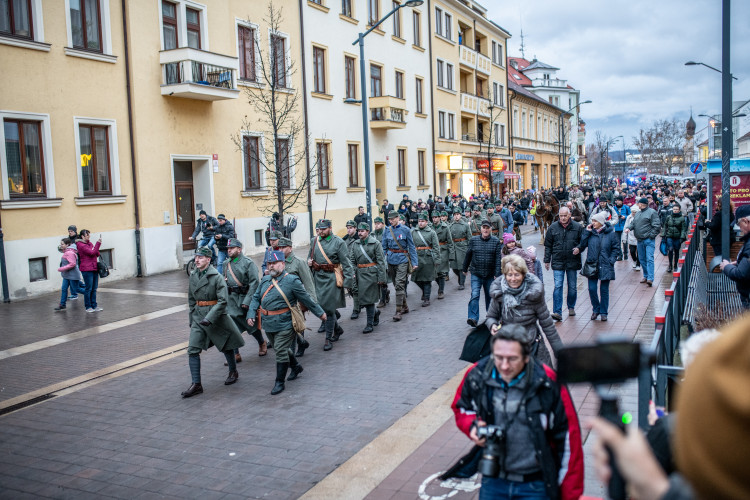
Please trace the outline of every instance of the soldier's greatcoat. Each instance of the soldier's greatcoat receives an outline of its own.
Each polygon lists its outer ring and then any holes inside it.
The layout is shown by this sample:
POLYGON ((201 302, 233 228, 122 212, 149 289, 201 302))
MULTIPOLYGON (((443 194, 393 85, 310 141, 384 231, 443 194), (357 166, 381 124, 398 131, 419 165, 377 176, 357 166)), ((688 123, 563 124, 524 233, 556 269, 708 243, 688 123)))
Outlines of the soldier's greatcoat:
POLYGON ((489 217, 489 221, 492 227, 492 234, 499 237, 501 240, 504 230, 504 221, 501 215, 496 212, 489 217))
MULTIPOLYGON (((261 307, 268 311, 274 311, 284 309, 288 307, 286 302, 273 284, 271 275, 264 276, 254 294, 247 314, 247 318, 257 319, 258 308, 261 307)), ((324 311, 312 298, 305 289, 299 278, 295 275, 285 272, 276 279, 292 307, 299 301, 302 304, 316 316, 321 317, 324 311)), ((273 315, 261 315, 262 329, 268 332, 285 332, 293 329, 290 311, 281 314, 273 315)))
POLYGON ((315 286, 310 268, 308 267, 306 263, 294 255, 294 253, 290 253, 286 258, 285 270, 290 274, 298 276, 306 290, 317 303, 317 297, 315 291, 315 286))
POLYGON ((227 286, 224 279, 213 266, 209 265, 205 271, 195 270, 190 276, 189 283, 188 298, 190 314, 189 319, 190 331, 189 350, 206 350, 214 345, 221 351, 233 350, 244 346, 244 341, 234 322, 227 314, 227 286), (198 301, 217 301, 216 304, 204 306, 197 305, 198 301), (200 320, 207 319, 211 324, 207 326, 200 325, 200 320))
POLYGON ((436 272, 447 274, 450 270, 449 262, 450 256, 453 252, 453 239, 450 237, 449 226, 447 222, 441 222, 436 225, 433 225, 433 229, 436 234, 438 240, 440 252, 440 263, 436 268, 436 272))
POLYGON ((357 289, 359 300, 359 305, 364 306, 374 304, 380 301, 380 288, 377 283, 387 283, 385 258, 381 243, 370 235, 366 239, 358 241, 352 244, 350 252, 351 259, 356 275, 355 285, 357 289), (367 266, 369 267, 359 267, 359 265, 367 266), (371 267, 371 263, 377 264, 371 267))
POLYGON ((335 273, 321 270, 315 271, 313 268, 313 275, 318 302, 325 311, 330 312, 346 306, 344 290, 353 286, 353 270, 347 245, 342 239, 334 235, 330 235, 323 239, 316 237, 311 240, 311 258, 319 264, 323 265, 328 263, 318 247, 318 241, 332 264, 341 264, 344 275, 344 281, 342 289, 337 287, 335 273))
POLYGON ((412 276, 412 281, 417 282, 429 282, 435 280, 438 266, 440 266, 440 253, 438 240, 435 231, 427 225, 424 229, 416 227, 411 230, 414 243, 417 250, 418 266, 412 276))
POLYGON ((471 218, 472 219, 468 222, 471 232, 472 236, 476 236, 480 234, 481 232, 481 224, 482 220, 481 216, 475 216, 471 218))
POLYGON ((227 308, 227 313, 235 323, 240 332, 247 331, 250 333, 254 332, 257 328, 256 326, 251 327, 245 322, 246 310, 242 309, 241 305, 245 305, 249 306, 253 295, 259 283, 259 270, 254 262, 243 254, 241 254, 234 259, 224 261, 223 273, 227 286, 228 293, 227 308), (247 287, 245 293, 237 293, 236 289, 245 286, 247 287), (235 276, 239 282, 235 281, 235 276))
POLYGON ((451 237, 453 241, 453 245, 450 257, 450 269, 461 269, 462 267, 472 234, 469 225, 462 220, 459 222, 453 222, 449 227, 451 237))

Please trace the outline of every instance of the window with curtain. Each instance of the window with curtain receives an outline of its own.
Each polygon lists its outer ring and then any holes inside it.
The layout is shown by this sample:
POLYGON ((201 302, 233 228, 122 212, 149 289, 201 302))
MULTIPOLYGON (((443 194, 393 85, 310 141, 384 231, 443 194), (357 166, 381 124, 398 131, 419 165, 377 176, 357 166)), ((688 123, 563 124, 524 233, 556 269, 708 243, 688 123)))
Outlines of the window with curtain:
POLYGON ((277 167, 277 176, 281 183, 281 187, 284 189, 289 189, 291 185, 290 178, 290 143, 289 139, 278 139, 277 143, 278 145, 278 155, 276 159, 277 167))
POLYGON ((403 84, 404 76, 403 72, 397 71, 395 73, 395 97, 402 99, 404 98, 404 91, 403 84))
POLYGON ((375 97, 382 96, 382 68, 379 66, 371 64, 370 72, 371 90, 371 97, 375 97))
POLYGON ((21 38, 33 39, 32 6, 31 0, 0 0, 0 33, 21 38))
POLYGON ((406 149, 398 149, 398 179, 399 187, 406 186, 406 149))
MULTIPOLYGON (((401 26, 400 9, 394 12, 393 17, 393 35, 399 38, 402 38, 401 33, 401 26)), ((396 1, 392 1, 392 8, 395 9, 401 4, 396 1)))
POLYGON ((426 174, 425 155, 425 151, 418 151, 417 156, 418 154, 418 177, 419 185, 421 186, 425 185, 426 174))
POLYGON ((355 60, 354 58, 349 56, 345 56, 345 80, 346 98, 356 99, 356 83, 355 60))
POLYGON ((318 168, 318 185, 319 189, 330 189, 329 154, 329 144, 320 142, 316 144, 316 148, 318 168))
POLYGON ((271 35, 271 51, 272 77, 273 83, 277 86, 283 88, 287 87, 286 49, 286 39, 276 35, 271 35))
POLYGON ((245 26, 238 26, 238 48, 240 75, 241 80, 257 82, 256 72, 255 47, 255 30, 245 26))
POLYGON ((421 48, 421 22, 420 13, 416 11, 413 11, 413 35, 414 39, 413 44, 421 48))
POLYGON ((260 146, 260 138, 256 136, 243 136, 243 146, 245 170, 245 190, 260 189, 261 187, 260 146))
POLYGON ((41 123, 33 121, 11 120, 4 120, 5 149, 9 192, 11 197, 42 196, 46 194, 45 176, 41 129, 41 123))
POLYGON ((359 167, 358 144, 348 144, 348 159, 349 181, 349 187, 359 187, 359 167))
POLYGON ((380 17, 380 10, 379 6, 380 0, 368 0, 368 25, 373 26, 379 21, 380 17))
POLYGON ((112 194, 111 183, 111 172, 110 168, 108 126, 79 125, 79 136, 82 179, 84 196, 112 194))
POLYGON ((416 78, 416 86, 415 90, 416 100, 416 113, 423 113, 423 80, 420 78, 416 78))
POLYGON ((319 47, 313 47, 313 74, 314 92, 325 94, 326 92, 325 55, 325 50, 319 47))
MULTIPOLYGON (((70 0, 70 17, 73 48, 102 52, 101 35, 101 14, 99 0, 70 0)), ((9 0, 0 0, 0 5, 7 1, 9 0)))

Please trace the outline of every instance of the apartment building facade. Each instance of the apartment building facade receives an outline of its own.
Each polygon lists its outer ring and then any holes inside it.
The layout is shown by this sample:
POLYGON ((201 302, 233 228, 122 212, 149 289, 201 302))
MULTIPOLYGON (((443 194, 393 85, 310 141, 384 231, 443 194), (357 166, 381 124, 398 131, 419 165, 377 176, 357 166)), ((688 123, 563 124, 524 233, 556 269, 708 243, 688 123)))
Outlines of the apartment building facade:
POLYGON ((346 221, 353 218, 359 206, 366 206, 366 171, 369 170, 373 214, 378 214, 378 204, 387 199, 396 206, 405 194, 411 199, 426 199, 434 190, 430 100, 430 66, 427 4, 414 7, 406 6, 403 1, 381 0, 309 0, 301 10, 306 67, 306 109, 308 128, 313 154, 311 164, 313 181, 311 203, 314 220, 325 216, 333 221, 334 233, 343 234, 346 221), (365 88, 361 86, 360 46, 351 43, 395 9, 394 13, 364 38, 365 88), (369 169, 365 168, 365 151, 364 132, 369 136, 369 169), (367 105, 367 130, 363 132, 362 101, 367 105))
MULTIPOLYGON (((111 266, 113 278, 178 269, 195 243, 189 239, 200 210, 232 220, 248 252, 262 250, 272 194, 269 175, 260 166, 264 153, 274 146, 273 137, 261 113, 247 102, 246 89, 269 90, 260 74, 260 59, 274 53, 273 77, 286 96, 302 92, 301 75, 289 71, 294 55, 300 53, 297 1, 275 0, 286 15, 275 31, 268 28, 268 10, 237 0, 204 0, 203 4, 186 0, 89 0, 31 0, 11 3, 10 11, 0 14, 0 57, 6 70, 0 84, 2 195, 0 203, 10 297, 20 298, 60 288, 58 243, 71 223, 102 237, 103 258, 111 266)), ((288 152, 288 165, 304 145, 304 137, 279 137, 279 149, 288 152)), ((300 221, 293 239, 303 243, 309 236, 305 196, 299 202, 300 221)), ((305 168, 286 169, 289 190, 304 179, 305 168)), ((302 105, 296 112, 302 120, 302 105)))
POLYGON ((506 181, 518 175, 510 170, 510 148, 508 126, 506 56, 509 33, 486 17, 486 9, 476 2, 468 0, 435 0, 430 2, 430 32, 432 48, 433 119, 435 131, 435 162, 437 177, 437 194, 460 193, 466 196, 483 192, 498 194, 506 187, 497 174, 503 171, 506 181))

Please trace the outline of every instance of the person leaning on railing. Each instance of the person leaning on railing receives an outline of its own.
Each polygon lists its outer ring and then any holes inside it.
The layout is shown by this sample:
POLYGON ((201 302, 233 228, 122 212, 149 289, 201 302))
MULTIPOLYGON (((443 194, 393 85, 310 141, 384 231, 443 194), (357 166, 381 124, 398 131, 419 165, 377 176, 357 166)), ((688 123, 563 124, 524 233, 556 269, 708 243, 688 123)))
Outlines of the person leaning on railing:
POLYGON ((731 262, 727 260, 723 260, 720 266, 723 273, 736 283, 737 289, 744 309, 750 309, 750 205, 741 205, 735 213, 735 224, 739 225, 742 235, 740 239, 743 243, 742 249, 740 251, 736 260, 731 262))

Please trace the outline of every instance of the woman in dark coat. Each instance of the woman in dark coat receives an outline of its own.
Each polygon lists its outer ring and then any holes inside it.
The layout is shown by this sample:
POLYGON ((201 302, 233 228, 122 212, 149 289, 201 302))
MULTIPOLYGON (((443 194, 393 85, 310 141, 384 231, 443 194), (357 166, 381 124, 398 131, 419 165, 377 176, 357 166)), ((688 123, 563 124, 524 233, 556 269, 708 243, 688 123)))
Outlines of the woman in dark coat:
POLYGON ((596 263, 599 272, 595 278, 588 277, 588 288, 593 311, 590 320, 594 320, 601 314, 601 321, 607 321, 609 301, 609 289, 610 281, 615 279, 615 273, 614 266, 618 253, 619 240, 613 228, 606 220, 607 215, 604 211, 591 216, 591 223, 584 232, 581 242, 578 247, 581 252, 588 247, 586 263, 596 263), (597 283, 599 287, 599 293, 597 293, 597 283))
POLYGON ((679 253, 682 242, 686 240, 687 234, 687 221, 686 217, 682 215, 679 204, 673 203, 669 209, 670 212, 664 219, 662 230, 662 236, 666 243, 668 260, 669 264, 666 272, 671 272, 675 269, 677 269, 679 257, 679 253))
MULTIPOLYGON (((709 230, 709 241, 714 251, 714 255, 722 255, 721 239, 722 227, 722 200, 719 196, 716 204, 716 208, 710 221, 706 222, 706 226, 709 230)), ((730 210, 729 219, 731 222, 734 218, 734 203, 730 200, 730 210)), ((730 246, 733 236, 732 231, 730 228, 730 246)))
POLYGON ((491 304, 486 316, 485 324, 492 334, 496 333, 500 325, 518 324, 526 328, 527 334, 525 340, 531 348, 531 352, 539 361, 552 367, 551 357, 544 343, 541 332, 545 334, 552 349, 556 354, 563 345, 544 299, 544 288, 539 278, 529 271, 523 258, 518 255, 512 254, 502 258, 501 267, 503 274, 490 285, 491 304))

